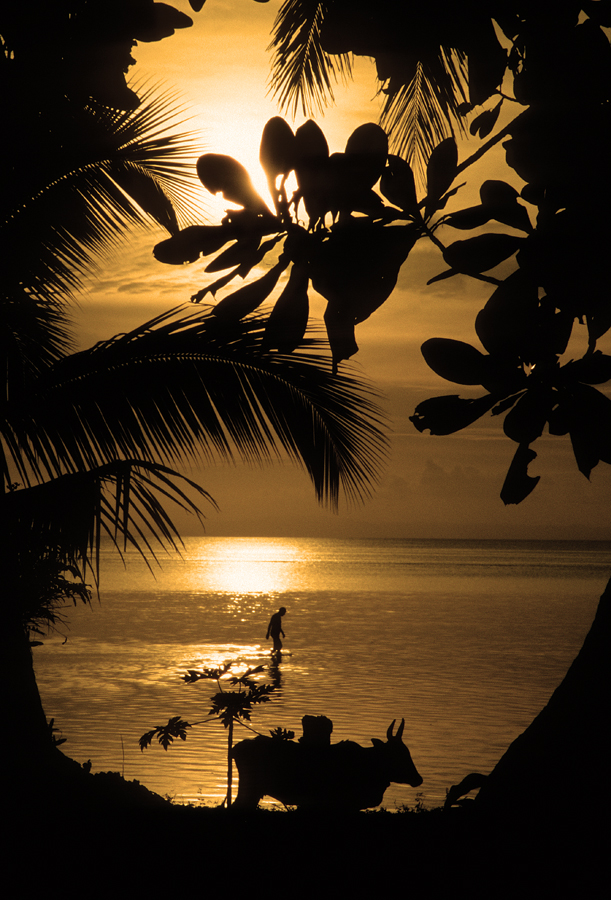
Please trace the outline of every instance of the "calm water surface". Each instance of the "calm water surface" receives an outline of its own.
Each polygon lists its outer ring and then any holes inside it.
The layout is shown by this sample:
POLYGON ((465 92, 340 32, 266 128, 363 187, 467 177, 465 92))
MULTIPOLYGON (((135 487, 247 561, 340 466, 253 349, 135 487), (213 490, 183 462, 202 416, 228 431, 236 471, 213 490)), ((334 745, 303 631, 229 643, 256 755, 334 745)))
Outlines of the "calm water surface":
MULTIPOLYGON (((303 714, 328 715, 334 723, 333 740, 352 739, 367 745, 372 737, 383 737, 392 719, 406 718, 404 739, 424 780, 421 791, 427 807, 443 803, 446 788, 471 771, 487 772, 547 701, 582 644, 611 571, 611 543, 187 538, 183 560, 168 559, 153 577, 140 559, 130 554, 126 567, 110 550, 103 555, 101 603, 68 611, 68 626, 34 650, 36 672, 46 712, 68 740, 62 749, 81 763, 91 758, 94 771, 119 771, 158 792, 184 802, 220 802, 225 795, 226 733, 218 722, 192 728, 188 738, 164 752, 157 744, 140 753, 138 736, 178 714, 192 722, 205 719, 214 681, 187 685, 179 677, 188 670, 235 660, 244 666, 269 663, 270 644, 264 638, 269 616, 284 604, 285 656, 273 676, 280 685, 272 702, 254 710, 252 726, 263 734, 278 726, 300 733, 303 714)), ((414 789, 393 784, 385 794, 385 807, 415 803, 414 789)), ((239 728, 237 738, 252 735, 239 728)))

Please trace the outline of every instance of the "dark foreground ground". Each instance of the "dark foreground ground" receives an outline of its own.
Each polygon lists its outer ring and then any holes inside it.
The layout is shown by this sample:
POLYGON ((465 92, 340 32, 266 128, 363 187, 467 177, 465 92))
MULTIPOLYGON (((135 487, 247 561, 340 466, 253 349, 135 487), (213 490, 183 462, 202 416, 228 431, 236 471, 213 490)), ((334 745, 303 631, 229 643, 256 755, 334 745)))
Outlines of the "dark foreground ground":
POLYGON ((392 813, 378 811, 349 814, 254 811, 250 813, 172 805, 135 782, 126 782, 116 773, 87 775, 76 767, 50 786, 48 780, 29 790, 8 790, 3 812, 3 881, 17 886, 9 897, 77 896, 82 897, 164 897, 219 896, 257 897, 271 894, 312 898, 421 894, 432 899, 465 894, 471 897, 596 898, 606 896, 608 881, 608 820, 595 822, 554 821, 509 823, 490 819, 481 822, 475 808, 392 813))

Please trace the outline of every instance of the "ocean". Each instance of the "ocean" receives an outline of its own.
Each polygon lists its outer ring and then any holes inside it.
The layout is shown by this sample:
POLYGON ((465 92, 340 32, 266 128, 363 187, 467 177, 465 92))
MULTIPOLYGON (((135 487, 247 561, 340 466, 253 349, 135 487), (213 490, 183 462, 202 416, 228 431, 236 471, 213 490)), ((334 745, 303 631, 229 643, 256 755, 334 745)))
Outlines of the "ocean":
MULTIPOLYGON (((263 735, 280 726, 301 735, 302 715, 327 715, 333 722, 333 741, 349 739, 369 746, 371 738, 384 738, 391 721, 405 719, 404 740, 424 781, 419 789, 391 784, 382 805, 390 810, 419 802, 430 808, 444 803, 446 789, 472 771, 487 772, 548 701, 582 644, 611 571, 611 542, 290 539, 187 537, 182 558, 168 556, 152 573, 134 551, 126 553, 125 564, 111 548, 103 549, 100 596, 89 606, 65 609, 67 622, 34 649, 34 664, 45 711, 64 743, 61 750, 81 763, 91 761, 93 771, 116 771, 177 802, 216 805, 225 798, 227 734, 220 723, 208 717, 209 699, 218 689, 214 680, 185 684, 184 673, 233 661, 236 674, 258 664, 266 667, 261 679, 276 683, 272 701, 253 709, 251 727, 263 735), (166 751, 156 742, 141 752, 138 737, 176 715, 197 724, 166 751), (265 637, 269 617, 284 605, 284 651, 279 666, 271 666, 270 643, 265 637)), ((235 741, 255 735, 236 727, 235 741)))

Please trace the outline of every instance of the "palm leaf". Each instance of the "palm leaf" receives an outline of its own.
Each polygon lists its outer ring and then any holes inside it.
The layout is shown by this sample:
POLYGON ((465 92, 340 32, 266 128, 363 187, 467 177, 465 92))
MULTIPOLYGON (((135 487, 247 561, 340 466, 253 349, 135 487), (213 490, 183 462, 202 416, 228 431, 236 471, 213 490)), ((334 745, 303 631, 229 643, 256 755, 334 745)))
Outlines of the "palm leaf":
POLYGON ((201 517, 201 510, 189 494, 214 504, 211 497, 197 484, 164 466, 144 462, 120 461, 90 471, 65 475, 40 485, 13 491, 0 496, 0 520, 3 536, 0 554, 4 573, 4 596, 19 603, 23 622, 53 624, 58 617, 54 609, 67 599, 88 601, 90 595, 84 580, 90 575, 98 586, 101 538, 105 533, 121 553, 129 544, 139 551, 148 564, 157 558, 154 550, 179 551, 183 543, 168 511, 168 504, 201 517))
POLYGON ((9 407, 3 436, 9 457, 24 483, 92 469, 118 459, 170 460, 173 464, 198 458, 231 460, 236 456, 250 463, 286 456, 305 468, 313 482, 319 501, 337 505, 340 488, 351 501, 368 495, 386 448, 381 416, 368 387, 351 375, 333 376, 331 361, 320 352, 325 343, 309 337, 302 352, 289 354, 265 352, 263 346, 266 318, 259 315, 227 326, 209 312, 182 314, 176 310, 163 314, 130 333, 68 357, 51 366, 27 396, 16 395, 9 407))
POLYGON ((322 111, 329 101, 334 101, 333 84, 341 80, 345 82, 352 74, 352 54, 330 54, 324 51, 321 45, 321 26, 327 3, 316 0, 285 0, 278 13, 272 31, 273 37, 268 49, 274 53, 270 83, 273 94, 277 97, 282 109, 287 110, 292 107, 293 115, 297 113, 299 105, 304 115, 310 115, 316 110, 322 111))
POLYGON ((194 147, 191 134, 169 134, 181 110, 172 103, 173 96, 145 92, 141 106, 132 112, 119 112, 102 107, 75 108, 67 100, 52 120, 22 123, 30 130, 9 150, 4 149, 3 158, 11 176, 0 213, 0 237, 5 253, 3 293, 9 296, 21 286, 46 301, 56 302, 80 286, 83 272, 91 269, 98 254, 112 245, 131 224, 146 225, 154 220, 172 230, 172 203, 183 222, 195 211, 196 181, 192 159, 194 147), (30 144, 38 147, 39 153, 35 166, 22 149, 30 144))
POLYGON ((433 149, 444 139, 453 135, 455 129, 465 131, 463 118, 459 110, 461 104, 467 102, 466 81, 467 65, 466 56, 455 51, 447 52, 441 46, 436 54, 430 54, 417 61, 413 75, 405 81, 392 79, 384 91, 387 98, 381 114, 380 124, 389 134, 393 151, 406 159, 417 173, 421 181, 425 180, 426 163, 433 149))

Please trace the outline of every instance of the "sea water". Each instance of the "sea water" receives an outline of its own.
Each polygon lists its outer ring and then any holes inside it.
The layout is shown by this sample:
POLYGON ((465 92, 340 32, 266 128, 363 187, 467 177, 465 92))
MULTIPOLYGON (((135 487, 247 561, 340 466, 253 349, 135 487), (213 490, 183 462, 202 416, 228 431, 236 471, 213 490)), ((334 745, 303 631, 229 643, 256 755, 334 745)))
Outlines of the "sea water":
MULTIPOLYGON (((443 803, 446 789, 472 771, 487 772, 545 704, 581 646, 611 571, 611 542, 555 542, 290 539, 187 537, 182 558, 170 557, 152 570, 132 551, 123 562, 111 548, 103 549, 100 596, 90 607, 66 608, 67 624, 34 650, 35 670, 46 713, 66 742, 61 749, 82 764, 90 760, 94 771, 116 771, 180 802, 219 804, 226 795, 227 731, 208 714, 210 696, 219 689, 214 680, 185 684, 184 673, 233 661, 236 673, 257 665, 266 666, 261 678, 277 685, 271 702, 254 708, 250 725, 259 734, 281 726, 300 736, 302 715, 327 715, 333 722, 333 741, 350 739, 369 746, 371 738, 384 738, 390 722, 405 719, 404 740, 424 781, 417 798, 429 808, 443 803), (138 737, 178 715, 195 725, 166 751, 156 742, 141 752, 138 737), (272 665, 266 631, 271 614, 286 606, 284 651, 278 667, 272 665)), ((386 792, 384 806, 391 809, 417 801, 414 788, 393 784, 386 792)), ((252 731, 237 727, 235 740, 254 736, 252 731)))

